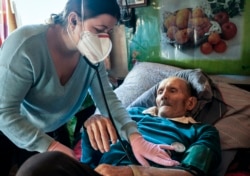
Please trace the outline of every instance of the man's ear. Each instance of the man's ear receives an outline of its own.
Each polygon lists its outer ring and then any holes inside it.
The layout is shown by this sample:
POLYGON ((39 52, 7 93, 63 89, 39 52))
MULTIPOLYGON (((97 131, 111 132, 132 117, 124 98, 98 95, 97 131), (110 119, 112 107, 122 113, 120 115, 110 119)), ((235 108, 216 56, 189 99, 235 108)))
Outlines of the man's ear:
POLYGON ((197 104, 197 98, 193 96, 189 97, 186 103, 186 106, 187 110, 191 111, 191 110, 195 109, 194 108, 197 104))

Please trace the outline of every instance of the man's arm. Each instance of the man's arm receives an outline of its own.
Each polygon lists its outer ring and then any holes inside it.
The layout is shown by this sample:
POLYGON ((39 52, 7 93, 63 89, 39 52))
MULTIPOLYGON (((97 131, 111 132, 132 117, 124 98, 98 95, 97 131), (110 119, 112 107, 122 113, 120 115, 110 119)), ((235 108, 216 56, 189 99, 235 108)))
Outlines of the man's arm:
POLYGON ((133 172, 133 176, 151 176, 174 176, 178 175, 185 176, 193 176, 192 174, 184 170, 179 169, 165 168, 148 167, 139 166, 131 165, 130 164, 130 168, 131 168, 133 172))
POLYGON ((174 176, 178 175, 185 176, 193 176, 192 174, 184 170, 178 169, 164 168, 148 167, 132 165, 128 166, 114 166, 106 164, 101 164, 94 170, 103 175, 110 176, 118 176, 116 175, 123 176, 165 176, 174 176))

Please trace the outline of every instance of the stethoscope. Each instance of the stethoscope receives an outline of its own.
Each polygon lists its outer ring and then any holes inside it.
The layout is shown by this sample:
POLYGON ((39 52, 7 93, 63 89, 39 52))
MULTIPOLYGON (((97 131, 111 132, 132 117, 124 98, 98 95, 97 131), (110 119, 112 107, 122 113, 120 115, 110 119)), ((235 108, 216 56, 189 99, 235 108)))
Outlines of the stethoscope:
MULTIPOLYGON (((139 164, 135 158, 133 157, 132 156, 131 149, 128 148, 128 145, 126 145, 119 134, 117 129, 112 115, 110 111, 109 105, 108 105, 106 96, 104 92, 103 83, 102 85, 100 74, 98 69, 100 65, 100 63, 98 63, 94 64, 90 62, 87 58, 83 56, 86 61, 90 67, 92 67, 95 71, 97 75, 98 79, 98 80, 102 94, 102 95, 104 99, 105 105, 108 112, 108 115, 113 125, 119 141, 123 149, 126 154, 125 156, 120 159, 116 164, 117 166, 125 157, 126 156, 130 160, 131 164, 139 165, 137 164, 139 164)), ((174 142, 171 144, 174 148, 174 151, 178 153, 181 153, 185 151, 186 149, 184 145, 182 143, 178 142, 174 142)), ((171 157, 171 151, 170 153, 168 152, 170 155, 171 157)))
MULTIPOLYGON (((125 144, 118 132, 117 128, 114 121, 113 117, 110 111, 110 110, 105 93, 104 92, 103 84, 102 83, 100 74, 98 69, 100 65, 100 63, 98 63, 94 64, 89 61, 84 55, 83 57, 90 67, 94 69, 97 75, 98 80, 100 88, 104 101, 108 114, 109 118, 110 118, 111 122, 113 125, 119 141, 122 147, 126 154, 126 155, 132 164, 134 164, 138 165, 138 162, 132 156, 131 150, 128 148, 129 146, 125 144)), ((121 160, 123 159, 122 157, 121 160)), ((118 164, 117 162, 116 164, 118 164)))
MULTIPOLYGON (((95 64, 90 62, 85 56, 82 56, 88 64, 88 65, 94 69, 97 75, 98 79, 98 80, 102 94, 108 114, 109 118, 110 118, 111 122, 113 125, 119 141, 122 147, 126 154, 126 155, 132 164, 138 164, 138 162, 132 157, 131 150, 129 150, 129 146, 125 144, 118 132, 117 128, 114 122, 113 117, 110 111, 109 104, 108 106, 106 95, 105 96, 103 85, 101 81, 101 77, 98 69, 100 65, 100 62, 96 63, 95 64)), ((83 22, 84 14, 84 9, 83 0, 81 2, 81 6, 82 20, 83 22)), ((126 2, 126 6, 127 4, 127 0, 125 0, 126 2)))

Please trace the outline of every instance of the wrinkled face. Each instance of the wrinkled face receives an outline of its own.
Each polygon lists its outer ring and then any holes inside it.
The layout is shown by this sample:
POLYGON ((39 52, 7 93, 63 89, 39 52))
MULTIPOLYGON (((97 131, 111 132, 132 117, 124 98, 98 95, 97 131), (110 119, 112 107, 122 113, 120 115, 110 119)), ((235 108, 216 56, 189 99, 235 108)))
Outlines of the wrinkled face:
POLYGON ((158 116, 172 118, 184 116, 189 109, 190 111, 193 107, 191 100, 192 100, 188 92, 188 88, 187 83, 186 81, 180 78, 175 77, 171 77, 166 79, 161 82, 157 91, 156 104, 157 102, 158 112, 158 116))

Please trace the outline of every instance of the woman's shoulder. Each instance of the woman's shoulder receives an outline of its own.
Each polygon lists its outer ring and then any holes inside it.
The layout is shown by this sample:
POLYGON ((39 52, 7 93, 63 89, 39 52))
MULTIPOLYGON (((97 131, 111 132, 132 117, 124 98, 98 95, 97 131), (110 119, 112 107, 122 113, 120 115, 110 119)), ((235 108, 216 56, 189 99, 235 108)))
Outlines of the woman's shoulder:
POLYGON ((10 34, 6 40, 5 43, 11 43, 12 45, 16 43, 19 44, 20 44, 28 40, 34 36, 42 34, 42 35, 45 34, 48 28, 48 25, 44 25, 40 24, 42 25, 27 25, 19 27, 16 29, 11 33, 10 34))
POLYGON ((11 35, 14 34, 12 35, 17 34, 15 35, 20 34, 24 34, 28 35, 27 34, 31 36, 34 35, 41 33, 47 30, 48 29, 48 25, 46 24, 29 24, 31 25, 27 25, 21 26, 14 30, 11 34, 11 35))
POLYGON ((7 65, 11 64, 15 65, 17 69, 22 65, 23 66, 27 66, 31 64, 40 68, 42 63, 44 65, 47 60, 43 59, 43 60, 38 58, 38 56, 42 57, 43 53, 47 52, 47 48, 45 47, 46 43, 46 33, 48 26, 49 25, 25 25, 27 26, 22 26, 18 28, 10 34, 4 42, 1 49, 1 58, 5 58, 6 59, 1 59, 1 64, 7 65))

